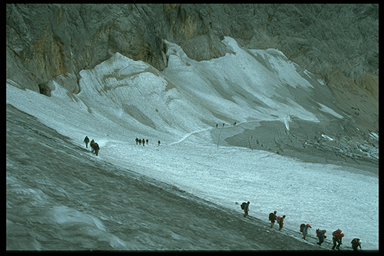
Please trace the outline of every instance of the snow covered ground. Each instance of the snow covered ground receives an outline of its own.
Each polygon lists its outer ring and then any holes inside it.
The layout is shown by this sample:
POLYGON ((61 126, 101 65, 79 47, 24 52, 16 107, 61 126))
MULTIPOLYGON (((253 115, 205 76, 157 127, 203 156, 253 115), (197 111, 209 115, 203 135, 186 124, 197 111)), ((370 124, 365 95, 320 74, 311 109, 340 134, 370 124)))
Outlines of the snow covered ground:
MULTIPOLYGON (((322 82, 312 78, 310 72, 299 68, 276 49, 261 50, 243 49, 232 39, 227 37, 222 41, 234 52, 218 59, 198 62, 188 58, 179 46, 168 42, 168 66, 162 73, 144 62, 131 60, 117 53, 110 59, 98 65, 93 69, 80 71, 80 94, 71 94, 58 81, 51 81, 50 85, 54 88, 51 98, 29 90, 22 90, 12 86, 13 81, 7 80, 7 103, 37 118, 46 125, 71 138, 74 144, 84 147, 83 140, 86 135, 97 142, 101 149, 98 159, 172 185, 182 190, 229 209, 240 211, 239 202, 250 201, 250 216, 267 221, 267 214, 274 210, 287 216, 286 227, 291 230, 298 230, 301 223, 310 223, 313 227, 309 234, 314 236, 316 228, 327 229, 329 239, 333 230, 340 228, 345 232, 344 246, 348 247, 354 236, 362 239, 364 249, 378 250, 378 176, 362 169, 339 165, 304 162, 267 151, 231 146, 226 139, 234 135, 259 126, 264 122, 279 121, 288 133, 293 118, 318 123, 325 119, 343 119, 343 114, 332 108, 331 103, 319 102, 310 109, 295 92, 309 95, 314 88, 324 86, 322 82), (149 139, 149 145, 136 145, 135 138, 149 139), (157 145, 159 139, 162 145, 157 145)), ((66 207, 59 207, 54 210, 58 220, 63 222, 68 214, 66 207)), ((72 213, 70 218, 77 218, 81 221, 91 221, 72 213)), ((7 185, 12 177, 12 173, 7 173, 7 185)), ((103 224, 96 221, 95 225, 102 228, 103 224)), ((324 138, 332 138, 325 134, 324 138)))

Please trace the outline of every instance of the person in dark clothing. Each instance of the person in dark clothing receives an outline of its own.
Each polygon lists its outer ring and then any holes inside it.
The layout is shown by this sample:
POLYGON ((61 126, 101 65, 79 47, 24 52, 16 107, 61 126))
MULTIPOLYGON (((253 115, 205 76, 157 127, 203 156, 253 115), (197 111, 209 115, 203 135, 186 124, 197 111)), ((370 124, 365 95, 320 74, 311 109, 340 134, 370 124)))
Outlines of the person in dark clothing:
POLYGON ((361 240, 358 238, 354 238, 351 242, 353 251, 358 251, 358 249, 359 247, 361 251, 361 240))
POLYGON ((320 241, 316 243, 320 245, 324 242, 324 240, 326 237, 325 232, 326 234, 326 230, 322 230, 318 229, 316 230, 316 234, 319 240, 320 241))
POLYGON ((90 143, 90 146, 92 150, 90 151, 95 154, 96 154, 97 157, 99 150, 100 149, 98 144, 92 139, 90 143))
POLYGON ((332 239, 333 243, 332 251, 333 250, 336 248, 338 250, 340 250, 340 246, 342 243, 342 239, 344 236, 343 232, 341 231, 343 230, 338 229, 332 233, 333 237, 332 239))
POLYGON ((249 206, 250 202, 249 201, 247 202, 243 202, 241 205, 242 210, 243 208, 244 213, 244 217, 247 217, 248 215, 249 210, 249 206))
POLYGON ((273 227, 277 218, 277 211, 274 211, 272 214, 272 211, 269 215, 269 220, 271 223, 271 228, 273 227))
POLYGON ((95 142, 92 144, 91 145, 93 154, 94 152, 97 157, 98 155, 99 149, 100 149, 98 144, 95 142))
POLYGON ((160 140, 158 140, 158 146, 160 146, 160 140))
POLYGON ((90 142, 91 152, 94 153, 94 149, 93 146, 95 142, 93 138, 90 142))
POLYGON ((84 142, 86 146, 86 148, 88 148, 89 138, 87 136, 84 138, 84 142))

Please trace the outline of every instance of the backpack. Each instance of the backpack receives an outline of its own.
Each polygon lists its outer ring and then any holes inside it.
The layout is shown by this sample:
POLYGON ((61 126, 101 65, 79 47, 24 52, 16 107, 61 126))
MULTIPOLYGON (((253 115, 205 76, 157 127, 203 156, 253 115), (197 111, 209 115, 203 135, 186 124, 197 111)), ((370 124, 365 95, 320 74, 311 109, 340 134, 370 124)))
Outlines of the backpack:
POLYGON ((335 237, 338 238, 344 237, 343 236, 345 235, 341 233, 343 232, 339 229, 335 231, 331 234, 335 237))
POLYGON ((271 222, 274 218, 274 214, 271 212, 269 215, 269 219, 271 222))
POLYGON ((352 245, 357 246, 360 244, 360 239, 356 238, 355 238, 351 241, 352 245))
POLYGON ((304 223, 300 225, 300 232, 303 232, 305 227, 305 224, 304 223))
POLYGON ((244 201, 241 205, 241 209, 243 209, 244 211, 246 204, 244 201))
POLYGON ((325 236, 326 230, 322 230, 318 229, 316 231, 317 237, 319 237, 324 236, 322 237, 326 238, 326 234, 325 236))

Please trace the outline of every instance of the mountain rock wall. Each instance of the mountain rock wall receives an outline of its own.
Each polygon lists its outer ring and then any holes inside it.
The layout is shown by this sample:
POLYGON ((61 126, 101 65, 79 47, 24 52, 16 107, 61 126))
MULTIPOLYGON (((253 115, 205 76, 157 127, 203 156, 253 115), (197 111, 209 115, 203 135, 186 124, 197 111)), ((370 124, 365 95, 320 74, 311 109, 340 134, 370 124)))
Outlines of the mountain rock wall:
POLYGON ((69 89, 76 94, 80 89, 76 80, 80 70, 91 68, 110 57, 113 53, 118 52, 135 60, 142 60, 161 70, 165 68, 167 64, 163 39, 179 44, 190 58, 204 60, 221 56, 230 51, 221 42, 224 36, 234 37, 243 47, 260 49, 271 48, 278 48, 290 59, 323 79, 335 94, 336 99, 344 110, 364 122, 378 119, 378 5, 366 4, 209 4, 6 4, 6 35, 7 77, 22 86, 49 95, 48 81, 60 75, 69 77, 73 80, 69 89), (355 109, 375 114, 368 119, 360 113, 356 114, 355 109))

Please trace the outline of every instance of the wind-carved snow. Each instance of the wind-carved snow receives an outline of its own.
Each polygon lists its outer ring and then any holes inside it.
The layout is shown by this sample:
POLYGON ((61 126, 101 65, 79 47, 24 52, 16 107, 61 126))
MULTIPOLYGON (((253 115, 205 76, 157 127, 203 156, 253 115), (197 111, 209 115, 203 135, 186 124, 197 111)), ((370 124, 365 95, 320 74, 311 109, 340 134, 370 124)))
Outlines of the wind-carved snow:
MULTIPOLYGON (((281 82, 279 83, 282 85, 287 85, 291 86, 295 88, 299 86, 305 89, 307 87, 314 88, 305 78, 300 75, 297 71, 298 66, 292 62, 280 51, 276 49, 268 49, 266 50, 251 50, 250 52, 263 58, 265 62, 268 62, 272 69, 278 71, 278 76, 281 82)), ((307 71, 302 71, 307 75, 310 73, 307 71)))
POLYGON ((83 225, 87 228, 83 228, 87 234, 94 237, 100 241, 108 241, 112 248, 120 249, 124 249, 126 247, 126 243, 116 236, 107 232, 107 230, 101 220, 95 217, 68 207, 64 206, 57 206, 52 209, 52 216, 54 221, 61 225, 65 228, 65 225, 83 225))
MULTIPOLYGON (((226 54, 226 56, 208 61, 197 62, 190 59, 184 54, 174 55, 173 54, 167 69, 163 72, 174 84, 183 84, 179 88, 195 98, 204 100, 204 105, 214 113, 221 110, 220 114, 225 113, 230 119, 242 121, 249 119, 267 120, 271 120, 270 116, 278 116, 274 120, 279 120, 285 123, 287 115, 295 116, 301 119, 315 122, 319 122, 318 118, 312 113, 306 110, 293 101, 283 102, 274 100, 273 97, 280 95, 281 89, 288 81, 293 88, 300 84, 304 88, 311 87, 309 82, 298 75, 294 66, 291 62, 283 66, 283 60, 282 53, 274 49, 267 50, 272 53, 264 53, 260 50, 244 50, 237 45, 236 41, 226 36, 223 42, 236 54, 226 54), (243 105, 239 100, 233 104, 235 96, 240 96, 248 103, 243 105), (265 105, 255 108, 254 104, 249 104, 256 99, 265 105), (270 62, 273 62, 276 55, 279 60, 273 65, 281 69, 274 70, 270 62), (293 82, 292 78, 297 76, 301 78, 297 81, 293 82), (188 66, 184 63, 190 63, 188 66), (262 59, 258 58, 259 54, 262 59)), ((179 46, 168 42, 168 52, 182 52, 179 46)), ((283 94, 282 99, 288 96, 283 94)))
POLYGON ((321 108, 319 109, 322 111, 330 114, 336 117, 341 119, 342 118, 344 117, 342 116, 336 112, 332 109, 320 103, 317 104, 319 104, 321 108))
POLYGON ((331 137, 327 135, 323 134, 321 134, 322 137, 328 140, 332 141, 335 140, 331 137))
POLYGON ((284 124, 287 130, 289 130, 289 126, 290 116, 289 115, 285 118, 284 119, 284 124))
MULTIPOLYGON (((302 222, 312 223, 312 236, 317 228, 327 229, 329 238, 333 230, 340 228, 344 230, 346 244, 355 236, 363 239, 365 249, 378 249, 378 178, 355 169, 341 166, 305 163, 268 152, 236 147, 220 147, 211 134, 217 124, 226 124, 219 130, 229 129, 228 124, 237 121, 237 132, 261 125, 262 121, 280 121, 289 131, 291 122, 296 118, 316 123, 320 122, 316 108, 309 110, 296 101, 288 89, 310 91, 315 86, 324 86, 309 79, 308 72, 301 76, 297 65, 291 62, 278 50, 242 49, 232 38, 226 37, 222 42, 234 52, 208 61, 197 61, 190 59, 177 44, 167 42, 168 66, 162 73, 144 62, 132 60, 118 53, 93 69, 80 71, 80 94, 71 94, 56 81, 50 81, 53 87, 52 96, 47 97, 36 92, 16 88, 13 81, 7 80, 7 103, 38 118, 44 124, 71 138, 75 144, 84 147, 83 140, 86 134, 100 144, 101 150, 95 161, 106 161, 171 184, 198 196, 228 208, 240 210, 235 203, 245 199, 251 202, 251 215, 266 221, 268 213, 274 210, 287 215, 287 228, 297 230, 302 222), (137 138, 149 138, 149 145, 139 146, 133 141, 137 138), (161 146, 157 146, 157 140, 161 140, 161 146)), ((72 216, 68 221, 81 219, 104 233, 102 222, 64 207, 55 210, 54 216, 62 216, 64 211, 72 216)), ((322 111, 339 118, 343 117, 319 102, 322 111)), ((115 237, 111 243, 124 249, 124 242, 115 237)))
POLYGON ((53 217, 56 222, 60 224, 69 224, 74 222, 78 222, 85 223, 89 225, 94 226, 98 229, 103 230, 101 231, 106 231, 106 230, 102 222, 98 219, 94 217, 87 214, 82 213, 76 210, 63 206, 59 207, 55 207, 52 211, 53 217))
POLYGON ((378 141, 379 136, 378 135, 378 134, 374 132, 370 132, 369 135, 370 133, 370 137, 377 141, 378 141))

